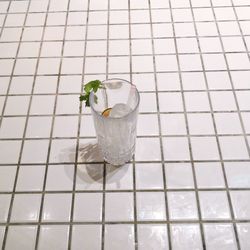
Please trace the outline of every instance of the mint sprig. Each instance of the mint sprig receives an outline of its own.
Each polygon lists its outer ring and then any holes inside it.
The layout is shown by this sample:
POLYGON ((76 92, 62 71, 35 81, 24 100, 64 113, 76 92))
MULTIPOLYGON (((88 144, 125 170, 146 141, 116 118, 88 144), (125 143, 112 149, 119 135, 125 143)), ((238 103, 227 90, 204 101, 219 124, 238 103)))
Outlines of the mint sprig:
MULTIPOLYGON (((84 85, 84 89, 85 93, 80 95, 79 100, 81 101, 85 101, 85 107, 90 106, 89 97, 90 97, 90 93, 93 91, 95 93, 96 93, 99 88, 104 88, 104 87, 101 81, 99 80, 95 80, 91 81, 84 85)), ((94 98, 96 104, 97 102, 97 96, 95 95, 94 98)))

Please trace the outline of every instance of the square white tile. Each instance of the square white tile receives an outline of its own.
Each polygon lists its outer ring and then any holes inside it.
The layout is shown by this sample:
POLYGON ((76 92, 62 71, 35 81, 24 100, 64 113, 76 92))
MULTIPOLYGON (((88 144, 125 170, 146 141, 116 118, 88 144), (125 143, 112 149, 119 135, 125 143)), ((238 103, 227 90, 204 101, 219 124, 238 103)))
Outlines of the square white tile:
MULTIPOLYGON (((132 40, 131 43, 132 54, 134 55, 143 54, 141 55, 146 54, 152 54, 153 52, 152 45, 152 41, 150 39, 146 39, 144 40, 132 40)), ((134 60, 134 58, 137 58, 135 57, 131 58, 134 60)))
POLYGON ((222 37, 222 40, 224 47, 225 52, 244 52, 245 50, 245 46, 242 38, 240 37, 222 37))
MULTIPOLYGON (((86 21, 87 13, 85 12, 69 12, 68 15, 67 24, 70 25, 82 25, 86 23, 86 21)), ((78 11, 81 9, 77 9, 78 11)), ((84 3, 83 1, 82 3, 84 3)), ((73 4, 73 1, 72 2, 73 4)))
POLYGON ((72 190, 73 186, 74 166, 72 165, 49 165, 48 168, 46 183, 46 190, 52 191, 71 190, 72 190))
POLYGON ((81 121, 80 136, 91 136, 95 137, 96 136, 96 132, 95 131, 93 117, 89 116, 90 115, 84 115, 86 116, 82 116, 81 121))
POLYGON ((9 12, 12 13, 26 12, 28 7, 28 1, 23 1, 19 2, 17 1, 13 1, 15 2, 11 2, 9 6, 9 12))
POLYGON ((165 93, 160 93, 158 94, 159 98, 159 107, 161 112, 179 112, 183 111, 183 102, 181 93, 177 92, 171 93, 172 92, 167 92, 165 93))
POLYGON ((210 134, 210 135, 215 133, 214 129, 213 120, 211 114, 203 113, 199 113, 201 114, 188 114, 187 117, 188 121, 189 133, 192 135, 203 135, 210 134))
POLYGON ((46 163, 47 159, 48 150, 49 144, 49 140, 25 140, 22 153, 21 162, 22 163, 46 163))
POLYGON ((140 93, 140 102, 139 111, 142 112, 156 112, 157 110, 156 98, 156 94, 154 93, 140 93))
POLYGON ((226 56, 230 71, 231 70, 239 70, 250 69, 250 65, 249 58, 247 53, 227 53, 226 56))
POLYGON ((196 38, 180 38, 176 39, 178 51, 178 53, 193 53, 191 52, 197 53, 199 52, 198 43, 196 38))
POLYGON ((17 167, 15 166, 1 166, 0 169, 0 191, 3 192, 9 191, 9 192, 13 191, 15 178, 16 174, 16 171, 17 167))
POLYGON ((170 230, 173 248, 177 250, 182 250, 195 249, 199 250, 203 249, 202 245, 200 229, 198 224, 171 224, 170 226, 170 230), (190 238, 192 238, 192 241, 190 241, 190 238))
POLYGON ((12 80, 10 86, 9 93, 12 94, 31 94, 32 90, 33 83, 34 79, 33 77, 17 76, 19 77, 12 77, 12 80))
POLYGON ((202 56, 204 64, 204 66, 205 70, 209 71, 210 70, 226 70, 227 68, 224 56, 222 55, 224 54, 203 54, 202 56))
POLYGON ((233 71, 232 70, 231 75, 233 82, 233 84, 236 89, 246 89, 248 88, 248 84, 247 80, 250 75, 250 72, 248 71, 233 71))
POLYGON ((41 58, 39 61, 38 70, 38 74, 42 75, 47 74, 52 75, 57 74, 59 73, 60 65, 60 58, 41 58))
POLYGON ((128 56, 123 56, 125 57, 109 57, 108 68, 108 72, 111 73, 128 73, 130 70, 130 61, 128 56))
POLYGON ((38 247, 39 250, 54 249, 59 249, 64 250, 68 249, 68 240, 69 230, 69 226, 63 225, 42 225, 40 229, 40 234, 39 238, 38 247))
POLYGON ((31 250, 35 248, 36 238, 37 226, 28 225, 24 226, 22 225, 19 225, 15 226, 11 226, 9 227, 6 241, 5 249, 12 250, 24 249, 31 250))
POLYGON ((188 111, 200 111, 198 112, 206 111, 210 111, 210 107, 209 103, 208 94, 205 92, 185 92, 184 95, 186 107, 187 112, 188 111), (199 103, 199 105, 196 104, 199 103))
POLYGON ((220 41, 221 40, 217 37, 209 37, 205 38, 199 38, 200 48, 201 48, 201 52, 205 53, 208 52, 222 52, 222 47, 220 41))
POLYGON ((238 105, 239 105, 240 110, 250 110, 249 98, 250 96, 250 91, 237 91, 236 93, 238 105))
POLYGON ((241 134, 242 132, 242 130, 238 114, 236 113, 215 113, 214 116, 218 134, 241 134))
MULTIPOLYGON (((25 26, 43 26, 45 24, 46 14, 47 13, 28 13, 27 18, 25 24, 25 26)), ((30 12, 30 9, 29 10, 30 12)), ((47 23, 48 25, 48 22, 47 23)))
POLYGON ((205 163, 194 163, 195 170, 197 183, 197 187, 200 188, 221 188, 225 187, 225 185, 222 168, 221 164, 218 162, 210 163, 212 162, 209 162, 205 163))
POLYGON ((105 196, 105 221, 132 221, 134 218, 133 194, 134 193, 106 193, 105 196))
POLYGON ((129 190, 133 189, 133 168, 132 164, 125 164, 125 165, 121 167, 117 167, 109 164, 107 165, 106 166, 106 184, 105 186, 106 190, 129 190))
POLYGON ((163 189, 163 180, 162 165, 158 163, 152 164, 154 163, 148 163, 144 164, 136 164, 136 188, 139 189, 163 189))
POLYGON ((236 250, 237 248, 234 231, 233 228, 232 224, 205 224, 204 227, 205 238, 206 246, 210 249, 233 250, 236 250))
POLYGON ((97 222, 102 220, 102 193, 78 193, 75 195, 74 214, 74 221, 82 221, 97 222))
POLYGON ((54 193, 56 194, 45 194, 44 199, 42 215, 42 222, 46 222, 69 221, 70 219, 71 207, 72 195, 67 193, 68 194, 58 194, 54 193))
POLYGON ((236 105, 233 93, 230 91, 222 91, 218 92, 211 92, 210 94, 212 105, 214 111, 231 111, 236 110, 236 105))
MULTIPOLYGON (((15 57, 17 52, 18 47, 18 43, 1 43, 0 46, 0 57, 3 58, 15 57)), ((2 16, 0 14, 0 21, 2 16)), ((0 22, 0 26, 2 26, 1 24, 1 20, 0 22)))
POLYGON ((30 102, 30 97, 26 96, 9 96, 7 99, 7 103, 5 108, 4 115, 26 115, 28 110, 29 100, 30 102))
POLYGON ((80 93, 82 85, 82 77, 77 75, 72 75, 68 76, 61 76, 59 82, 59 87, 58 92, 61 93, 80 93))
POLYGON ((180 189, 185 189, 192 188, 194 187, 194 183, 193 178, 192 168, 191 164, 187 163, 165 163, 165 168, 166 182, 167 188, 180 189))
POLYGON ((191 144, 193 155, 194 160, 218 160, 220 159, 219 154, 216 138, 214 137, 191 137, 191 144))
POLYGON ((54 94, 56 93, 58 78, 57 76, 37 76, 35 82, 34 89, 34 93, 37 94, 54 94))
POLYGON ((231 218, 229 205, 227 197, 227 193, 224 191, 200 191, 199 194, 199 198, 202 218, 206 220, 218 220, 229 219, 231 218))
POLYGON ((26 134, 26 138, 36 138, 49 137, 50 135, 51 126, 52 122, 52 117, 29 117, 27 127, 26 134))
POLYGON ((136 143, 136 148, 135 157, 136 161, 159 161, 161 160, 160 143, 158 138, 137 138, 136 143))
POLYGON ((49 162, 52 163, 56 163, 75 162, 76 144, 76 139, 53 139, 51 144, 51 148, 49 158, 49 162))
MULTIPOLYGON (((21 36, 22 28, 4 28, 2 32, 1 41, 9 42, 10 41, 19 41, 21 36)), ((23 36, 24 37, 25 35, 25 30, 23 36)))
MULTIPOLYGON (((225 89, 230 89, 232 88, 229 76, 230 75, 226 72, 206 72, 207 81, 208 83, 208 87, 210 90, 225 89)), ((233 75, 233 72, 232 73, 233 75)))
POLYGON ((101 247, 101 226, 99 225, 75 225, 73 226, 72 235, 71 248, 77 250, 79 250, 83 248, 90 249, 100 249, 101 247))
POLYGON ((250 167, 248 163, 249 162, 225 162, 224 164, 228 183, 229 187, 234 188, 248 188, 250 185, 250 167))
POLYGON ((202 68, 201 59, 199 55, 179 55, 180 70, 181 69, 183 71, 195 71, 202 70, 202 68))
POLYGON ((250 195, 250 191, 231 191, 230 194, 232 202, 234 214, 235 218, 239 220, 245 220, 249 219, 250 215, 250 201, 249 197, 250 195))
MULTIPOLYGON (((87 41, 86 51, 86 55, 89 56, 106 56, 107 52, 107 42, 105 41, 87 41)), ((76 46, 75 42, 69 42, 72 43, 72 49, 76 50, 75 51, 75 55, 76 55, 80 53, 82 56, 84 53, 84 46, 78 42, 79 44, 79 50, 76 46)), ((82 41, 81 43, 83 43, 82 41)))
POLYGON ((191 36, 195 36, 195 31, 194 24, 192 23, 175 23, 174 25, 175 29, 175 32, 176 36, 181 37, 191 36))
MULTIPOLYGON (((210 8, 196 8, 198 9, 193 9, 194 17, 195 21, 213 21, 214 19, 213 12, 210 8)), ((195 1, 199 2, 197 0, 195 1)), ((203 7, 205 5, 201 6, 203 7)), ((194 4, 193 5, 194 7, 194 4)))
MULTIPOLYGON (((51 26, 53 27, 47 27, 45 28, 44 39, 46 41, 59 40, 63 40, 64 36, 64 27, 59 27, 61 26, 55 27, 51 26)), ((67 32, 66 34, 66 39, 67 37, 67 32)))
MULTIPOLYGON (((85 38, 86 31, 85 26, 67 26, 65 38, 65 40, 84 40, 85 38)), ((91 28, 90 30, 89 29, 90 33, 92 32, 91 28)), ((94 26, 89 26, 92 27, 94 26)))
POLYGON ((134 238, 134 226, 132 225, 121 224, 117 224, 115 225, 106 225, 105 228, 104 248, 106 249, 110 249, 129 250, 133 250, 135 245, 134 238))
POLYGON ((79 95, 59 95, 57 98, 56 114, 74 114, 78 114, 79 110, 79 106, 80 104, 79 99, 79 95))
POLYGON ((148 7, 148 2, 145 0, 139 0, 139 1, 131 3, 131 8, 135 9, 148 8, 149 6, 148 7))
POLYGON ((246 143, 243 136, 222 136, 224 137, 219 137, 220 147, 221 147, 222 155, 223 159, 249 159, 249 155, 247 150, 246 143), (232 146, 232 145, 234 145, 233 149, 232 146))
POLYGON ((142 73, 140 74, 132 74, 132 83, 135 84, 139 92, 140 91, 153 91, 155 90, 155 86, 154 75, 151 73, 142 73))
POLYGON ((169 137, 167 138, 163 138, 163 146, 164 160, 167 161, 178 161, 189 160, 190 158, 190 154, 188 141, 186 137, 169 137), (180 148, 182 149, 180 152, 180 148))
POLYGON ((178 67, 176 55, 156 55, 155 58, 156 68, 157 72, 166 71, 178 71, 178 67))
MULTIPOLYGON (((129 41, 123 40, 110 40, 109 43, 109 54, 113 56, 116 55, 124 55, 128 56, 130 54, 129 47, 129 41)), ((104 54, 104 52, 105 51, 106 53, 106 49, 103 51, 103 49, 101 53, 101 51, 98 53, 104 54)), ((96 51, 96 48, 93 50, 96 51)))
POLYGON ((15 75, 33 75, 35 73, 36 69, 37 59, 17 59, 16 62, 14 72, 15 75))
POLYGON ((250 234, 250 227, 249 223, 241 223, 237 224, 237 230, 240 243, 240 244, 242 250, 247 250, 250 246, 249 240, 250 234))
POLYGON ((124 0, 121 0, 119 3, 115 0, 110 0, 110 9, 128 9, 128 2, 124 0))
POLYGON ((64 74, 82 74, 83 68, 83 58, 65 58, 62 60, 62 64, 61 73, 64 74))
POLYGON ((70 1, 69 10, 79 10, 77 11, 82 10, 86 10, 87 8, 87 1, 76 0, 72 0, 70 1))
POLYGON ((160 115, 161 125, 161 133, 164 135, 183 135, 187 134, 186 127, 185 119, 184 114, 162 114, 160 115))
POLYGON ((3 164, 17 164, 18 162, 21 146, 21 140, 9 141, 5 140, 1 140, 0 143, 0 149, 1 147, 0 156, 0 163, 3 164), (11 150, 8 149, 12 148, 11 149, 11 150))
POLYGON ((6 222, 8 217, 9 208, 11 199, 11 195, 9 194, 1 194, 0 197, 0 221, 2 222, 6 222))
POLYGON ((87 57, 85 63, 85 73, 90 74, 102 73, 103 75, 106 71, 106 58, 98 57, 99 58, 91 57, 87 57), (96 65, 98 65, 98 68, 96 68, 96 65))
MULTIPOLYGON (((0 62, 0 76, 5 75, 11 75, 14 63, 14 60, 12 59, 2 59, 0 62)), ((16 61, 16 66, 14 67, 18 67, 19 60, 16 61)), ((14 72, 16 73, 16 69, 14 72)), ((18 73, 22 74, 21 72, 18 73)))
POLYGON ((78 117, 76 116, 57 116, 56 118, 55 116, 53 131, 53 137, 76 137, 77 135, 78 121, 78 117))
POLYGON ((25 117, 18 117, 20 118, 12 117, 6 117, 2 119, 2 122, 0 132, 0 138, 22 138, 23 136, 26 119, 25 117))
POLYGON ((198 213, 196 200, 195 193, 193 192, 185 192, 181 191, 183 192, 168 192, 167 195, 168 203, 169 215, 171 220, 193 220, 198 219, 198 213))
POLYGON ((103 164, 80 164, 82 165, 77 165, 76 182, 75 189, 78 190, 102 190, 103 186, 103 164))
POLYGON ((38 221, 39 217, 40 208, 41 200, 41 194, 15 194, 11 214, 11 219, 10 217, 11 222, 34 222, 38 221), (28 206, 26 205, 29 204, 28 206))
MULTIPOLYGON (((127 25, 110 25, 109 28, 109 38, 112 39, 120 39, 125 38, 126 40, 129 36, 129 26, 127 25)), ((135 25, 131 25, 131 32, 133 32, 134 26, 135 25)), ((102 37, 105 37, 105 40, 107 35, 105 32, 102 37)), ((135 33, 137 32, 135 31, 134 31, 135 33)), ((103 30, 103 27, 102 28, 103 30)))
POLYGON ((131 23, 149 23, 150 21, 149 11, 147 10, 131 10, 130 13, 130 17, 131 23))
POLYGON ((17 178, 16 190, 19 191, 41 191, 43 188, 44 179, 45 171, 45 166, 31 166, 29 165, 25 166, 23 165, 19 167, 18 180, 17 178))
MULTIPOLYGON (((158 38, 162 37, 166 38, 167 37, 172 38, 173 36, 173 28, 171 24, 160 23, 158 24, 159 23, 151 25, 153 26, 153 37, 158 38)), ((149 37, 148 35, 147 37, 149 37)))
MULTIPOLYGON (((144 114, 146 115, 140 114, 138 117, 137 131, 137 135, 149 136, 152 135, 157 135, 159 134, 158 119, 157 115, 153 114, 144 114)), ((1 135, 1 130, 0 133, 1 135)))
POLYGON ((197 31, 199 36, 218 36, 218 33, 216 25, 214 22, 197 22, 196 25, 197 31))
MULTIPOLYGON (((171 22, 171 18, 170 11, 169 9, 151 9, 152 20, 153 24, 155 22, 171 22)), ((156 1, 152 1, 151 4, 151 8, 155 5, 156 1)))
POLYGON ((191 9, 172 9, 173 21, 176 22, 189 22, 193 21, 191 9))
MULTIPOLYGON (((25 27, 23 33, 22 37, 22 41, 41 41, 43 32, 43 28, 41 27, 25 27)), ((49 35, 47 30, 46 28, 47 34, 45 33, 48 39, 48 35, 49 35)))
POLYGON ((52 57, 61 56, 62 46, 62 42, 43 42, 41 53, 41 57, 52 57))
POLYGON ((158 90, 162 91, 175 90, 180 90, 180 81, 178 73, 157 73, 157 82, 158 90))
POLYGON ((53 12, 55 13, 51 12, 53 13, 48 13, 46 25, 48 26, 55 25, 65 25, 66 21, 66 12, 53 12))
MULTIPOLYGON (((127 10, 118 10, 116 11, 110 11, 110 13, 109 20, 110 24, 127 24, 129 21, 129 14, 127 10)), ((121 5, 121 2, 120 3, 121 5)))
POLYGON ((5 24, 6 27, 10 27, 23 26, 25 18, 25 14, 8 14, 6 19, 5 24))
POLYGON ((137 192, 136 197, 137 201, 137 219, 140 221, 148 221, 148 220, 152 221, 165 220, 166 218, 165 198, 163 192, 137 192))
POLYGON ((240 35, 240 30, 238 25, 236 21, 229 21, 231 22, 227 21, 229 22, 218 22, 219 32, 220 30, 220 35, 240 35))

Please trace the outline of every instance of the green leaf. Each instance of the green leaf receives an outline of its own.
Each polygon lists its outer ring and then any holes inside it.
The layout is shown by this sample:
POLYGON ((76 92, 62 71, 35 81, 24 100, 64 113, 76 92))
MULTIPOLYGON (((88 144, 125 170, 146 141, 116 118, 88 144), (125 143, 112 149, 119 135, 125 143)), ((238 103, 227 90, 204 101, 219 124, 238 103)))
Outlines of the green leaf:
MULTIPOLYGON (((90 106, 89 97, 90 97, 90 93, 93 91, 95 94, 99 88, 104 88, 104 87, 101 82, 100 80, 94 80, 92 81, 91 81, 84 85, 84 89, 85 93, 81 95, 80 94, 79 100, 81 101, 85 101, 85 106, 90 106)), ((94 95, 94 102, 97 103, 97 97, 98 96, 94 95)))

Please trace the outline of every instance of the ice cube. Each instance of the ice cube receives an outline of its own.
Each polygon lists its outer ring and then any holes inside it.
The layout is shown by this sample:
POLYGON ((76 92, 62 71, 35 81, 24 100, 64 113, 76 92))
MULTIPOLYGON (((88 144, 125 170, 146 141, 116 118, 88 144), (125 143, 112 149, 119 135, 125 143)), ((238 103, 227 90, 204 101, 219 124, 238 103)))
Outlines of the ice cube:
POLYGON ((122 103, 119 103, 114 105, 110 112, 109 117, 118 118, 122 117, 126 115, 131 112, 131 108, 127 105, 122 103))

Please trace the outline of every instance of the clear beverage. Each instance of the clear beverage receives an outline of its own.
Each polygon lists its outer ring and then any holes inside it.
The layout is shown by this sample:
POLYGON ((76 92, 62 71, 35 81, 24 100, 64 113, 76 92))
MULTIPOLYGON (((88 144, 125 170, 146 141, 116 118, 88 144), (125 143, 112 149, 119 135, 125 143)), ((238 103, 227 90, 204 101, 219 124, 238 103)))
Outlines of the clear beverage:
POLYGON ((119 79, 110 79, 102 82, 105 88, 103 89, 99 89, 94 95, 93 91, 90 96, 90 104, 95 126, 99 146, 103 154, 104 159, 108 162, 114 165, 121 165, 129 161, 132 157, 135 151, 136 132, 136 128, 140 98, 138 91, 134 85, 125 80, 119 79), (102 115, 103 111, 109 108, 112 108, 108 117, 102 115))

